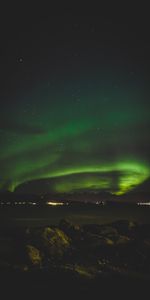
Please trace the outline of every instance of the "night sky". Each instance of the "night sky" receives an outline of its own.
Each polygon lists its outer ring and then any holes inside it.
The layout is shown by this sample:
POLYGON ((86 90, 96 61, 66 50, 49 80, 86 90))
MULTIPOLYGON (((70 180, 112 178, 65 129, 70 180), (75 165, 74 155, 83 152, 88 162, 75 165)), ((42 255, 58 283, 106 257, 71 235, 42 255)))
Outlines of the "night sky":
POLYGON ((121 13, 117 17, 113 15, 93 16, 57 16, 45 15, 27 16, 22 13, 1 18, 0 78, 0 189, 5 190, 38 193, 50 192, 54 193, 87 192, 101 191, 116 195, 121 195, 137 189, 141 186, 144 193, 144 183, 149 193, 150 163, 150 133, 150 89, 149 85, 150 73, 150 51, 149 18, 130 15, 126 16, 121 13))

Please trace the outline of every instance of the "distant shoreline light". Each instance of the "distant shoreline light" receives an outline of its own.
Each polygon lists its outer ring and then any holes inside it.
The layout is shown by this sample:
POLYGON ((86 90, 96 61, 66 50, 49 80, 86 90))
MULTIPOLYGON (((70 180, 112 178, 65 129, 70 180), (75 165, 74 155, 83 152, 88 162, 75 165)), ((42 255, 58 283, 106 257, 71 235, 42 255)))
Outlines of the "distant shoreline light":
POLYGON ((47 201, 47 205, 56 206, 61 206, 65 204, 62 202, 53 202, 49 201, 48 203, 47 201))
POLYGON ((137 205, 140 206, 150 206, 150 202, 138 202, 137 205))

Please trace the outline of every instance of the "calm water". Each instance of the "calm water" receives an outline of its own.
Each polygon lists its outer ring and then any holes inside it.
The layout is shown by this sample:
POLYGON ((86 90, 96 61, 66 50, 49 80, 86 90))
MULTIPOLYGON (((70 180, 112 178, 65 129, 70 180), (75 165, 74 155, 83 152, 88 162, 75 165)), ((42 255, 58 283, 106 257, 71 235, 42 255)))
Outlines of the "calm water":
POLYGON ((28 226, 33 227, 53 224, 57 225, 62 218, 68 219, 71 222, 75 224, 96 223, 101 224, 108 223, 116 220, 125 219, 145 223, 150 223, 150 207, 142 207, 130 205, 125 206, 125 205, 119 207, 106 205, 104 206, 99 206, 95 205, 94 207, 89 207, 85 205, 81 207, 71 206, 52 207, 48 206, 42 207, 10 208, 4 207, 0 209, 0 227, 6 226, 10 227, 11 226, 15 226, 24 227, 28 226))

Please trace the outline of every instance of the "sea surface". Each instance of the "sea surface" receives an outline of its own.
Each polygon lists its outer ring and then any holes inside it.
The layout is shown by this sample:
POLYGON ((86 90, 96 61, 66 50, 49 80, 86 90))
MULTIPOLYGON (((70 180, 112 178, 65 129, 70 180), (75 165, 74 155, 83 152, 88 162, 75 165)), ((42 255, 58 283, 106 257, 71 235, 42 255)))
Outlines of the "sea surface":
POLYGON ((47 206, 21 207, 0 207, 0 227, 29 227, 34 227, 50 225, 57 225, 61 219, 66 219, 74 224, 103 224, 110 223, 117 220, 127 220, 136 222, 141 223, 150 223, 150 206, 126 205, 94 205, 90 206, 85 204, 85 205, 66 205, 58 207, 47 206))

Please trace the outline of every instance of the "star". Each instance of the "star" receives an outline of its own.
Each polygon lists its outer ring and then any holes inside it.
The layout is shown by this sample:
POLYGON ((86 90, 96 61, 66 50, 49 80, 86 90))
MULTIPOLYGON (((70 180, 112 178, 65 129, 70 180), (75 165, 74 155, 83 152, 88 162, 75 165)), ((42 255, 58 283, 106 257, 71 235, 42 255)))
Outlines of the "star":
POLYGON ((18 60, 19 63, 23 63, 23 58, 21 57, 19 57, 18 60))

